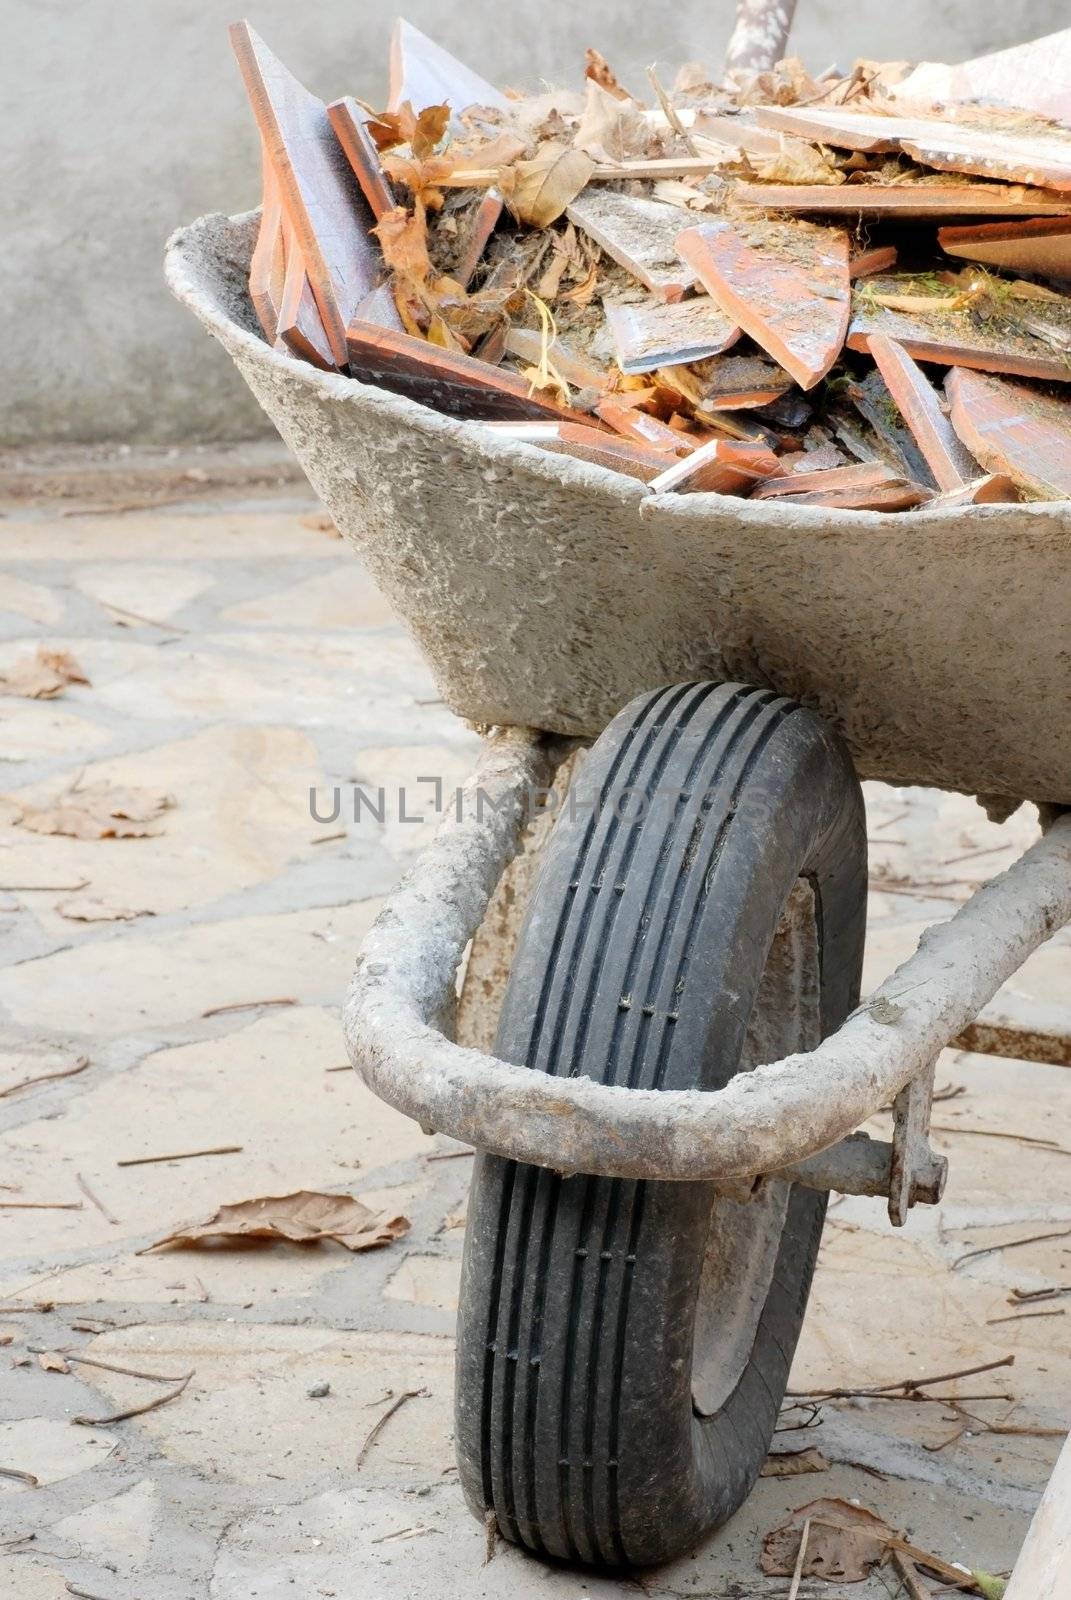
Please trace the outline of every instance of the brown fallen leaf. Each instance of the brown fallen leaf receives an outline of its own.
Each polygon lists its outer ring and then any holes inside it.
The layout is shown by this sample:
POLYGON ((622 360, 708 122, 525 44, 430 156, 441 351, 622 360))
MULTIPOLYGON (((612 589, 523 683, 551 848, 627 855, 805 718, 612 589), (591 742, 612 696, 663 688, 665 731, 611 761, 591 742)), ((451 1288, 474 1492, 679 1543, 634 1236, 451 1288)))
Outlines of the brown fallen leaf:
POLYGON ((153 915, 152 911, 146 908, 134 908, 114 903, 86 894, 78 894, 58 903, 55 908, 60 915, 68 919, 85 922, 126 921, 153 915))
POLYGON ((35 656, 18 661, 10 672, 0 675, 0 695, 50 700, 63 694, 68 684, 77 683, 88 685, 90 681, 76 661, 68 652, 39 646, 35 656))
POLYGON ((761 1568, 766 1575, 791 1576, 794 1572, 804 1521, 810 1521, 810 1533, 802 1575, 846 1583, 863 1581, 883 1556, 895 1534, 883 1520, 864 1508, 840 1499, 819 1499, 795 1510, 787 1521, 769 1532, 762 1541, 761 1568))
POLYGON ((48 804, 41 806, 25 806, 18 821, 21 826, 40 834, 68 836, 81 839, 126 838, 153 836, 161 831, 153 825, 163 812, 175 805, 174 797, 162 791, 130 788, 114 788, 105 782, 78 789, 69 789, 48 804))
POLYGON ((196 1246, 211 1240, 263 1240, 284 1239, 297 1244, 332 1240, 355 1252, 388 1244, 409 1231, 410 1221, 403 1216, 375 1212, 354 1197, 301 1190, 287 1195, 259 1198, 222 1206, 203 1223, 188 1225, 146 1247, 148 1251, 168 1246, 196 1246))
POLYGON ((803 1450, 772 1453, 767 1457, 760 1471, 760 1477, 784 1477, 825 1471, 829 1470, 829 1462, 816 1447, 801 1449, 803 1450))
POLYGON ((845 183, 845 174, 817 146, 789 137, 782 137, 782 149, 766 155, 756 154, 748 158, 756 174, 762 181, 774 183, 837 185, 845 183))
POLYGON ((650 137, 650 128, 642 111, 629 97, 615 96, 589 78, 584 108, 573 141, 574 147, 599 162, 614 164, 646 156, 650 137))
POLYGON ((417 113, 408 99, 394 112, 382 112, 369 119, 365 126, 380 153, 404 144, 409 147, 415 160, 420 161, 429 157, 444 136, 450 117, 450 107, 446 103, 428 107, 417 113))
POLYGON ((43 1352, 37 1354, 37 1361, 40 1368, 47 1372, 54 1372, 62 1374, 69 1374, 71 1369, 67 1360, 57 1352, 43 1352))
POLYGON ((585 152, 548 141, 531 160, 517 162, 511 171, 507 203, 518 220, 538 228, 545 228, 558 219, 587 185, 594 170, 594 163, 585 152))
POLYGON ((632 98, 627 90, 623 88, 606 59, 594 48, 588 47, 585 53, 585 78, 595 83, 602 89, 617 99, 628 100, 632 98))

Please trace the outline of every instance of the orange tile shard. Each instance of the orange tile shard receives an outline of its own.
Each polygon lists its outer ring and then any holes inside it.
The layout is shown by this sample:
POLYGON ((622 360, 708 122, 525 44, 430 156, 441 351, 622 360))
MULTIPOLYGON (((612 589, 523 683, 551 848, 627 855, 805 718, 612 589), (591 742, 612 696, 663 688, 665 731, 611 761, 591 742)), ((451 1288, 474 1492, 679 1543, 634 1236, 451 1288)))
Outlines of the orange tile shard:
POLYGON ((379 253, 368 231, 373 221, 333 131, 324 104, 301 85, 244 21, 231 26, 230 36, 257 121, 268 160, 272 164, 283 207, 304 260, 309 286, 325 330, 333 366, 344 367, 347 361, 346 328, 361 300, 376 286, 379 253))
POLYGON ((367 129, 367 115, 352 97, 345 96, 327 105, 327 114, 334 132, 373 214, 377 221, 398 204, 390 182, 383 170, 378 150, 367 129))
POLYGON ((263 161, 263 177, 261 221, 250 264, 249 283, 250 297, 267 341, 274 344, 278 334, 278 323, 285 280, 285 253, 281 199, 270 162, 265 154, 263 161))
POLYGON ((942 406, 937 393, 919 367, 896 341, 883 334, 872 334, 869 339, 869 349, 896 405, 922 452, 939 489, 946 491, 964 488, 980 475, 977 464, 956 433, 942 406))
POLYGON ((938 230, 938 243, 948 255, 1017 273, 1035 274, 1071 283, 1071 223, 1035 217, 1024 221, 1013 221, 965 226, 948 226, 938 230))
POLYGON ((404 19, 398 19, 390 43, 390 84, 387 110, 396 111, 408 100, 417 111, 446 102, 456 117, 473 105, 502 109, 509 103, 500 91, 404 19))
POLYGON ((1044 499, 1071 498, 1071 407, 1059 398, 1016 384, 968 370, 954 369, 945 380, 952 423, 959 437, 988 473, 1009 478, 1030 497, 1044 499))
POLYGON ((1071 382, 1067 351, 1071 346, 1071 299, 1061 302, 1057 297, 1038 305, 1033 313, 1019 309, 1013 319, 1006 311, 994 317, 976 315, 970 306, 956 305, 953 291, 910 275, 867 278, 856 291, 847 343, 850 349, 868 353, 873 335, 886 334, 917 360, 1066 383, 1071 382), (1032 333, 1028 324, 1036 319, 1047 330, 1045 338, 1032 333), (925 301, 932 300, 932 313, 926 306, 925 301))
POLYGON ((503 420, 575 419, 577 414, 532 391, 525 379, 463 354, 447 351, 406 333, 356 320, 347 333, 352 376, 453 415, 474 420, 499 418, 503 420))
POLYGON ((1048 188, 1063 192, 1071 191, 1071 133, 1055 128, 1042 134, 921 117, 886 115, 837 108, 759 107, 755 115, 760 124, 836 147, 865 152, 901 151, 932 168, 1048 188))
POLYGON ((758 221, 737 225, 722 221, 707 223, 681 232, 676 249, 723 311, 778 362, 805 390, 814 387, 832 367, 844 343, 850 311, 849 240, 846 231, 796 221, 774 222, 758 221))
POLYGON ((803 214, 884 217, 900 217, 906 219, 1006 216, 1024 218, 1071 215, 1071 197, 1053 194, 1045 190, 993 182, 961 185, 953 183, 932 185, 910 184, 848 183, 842 185, 738 184, 733 191, 737 203, 760 210, 803 214))

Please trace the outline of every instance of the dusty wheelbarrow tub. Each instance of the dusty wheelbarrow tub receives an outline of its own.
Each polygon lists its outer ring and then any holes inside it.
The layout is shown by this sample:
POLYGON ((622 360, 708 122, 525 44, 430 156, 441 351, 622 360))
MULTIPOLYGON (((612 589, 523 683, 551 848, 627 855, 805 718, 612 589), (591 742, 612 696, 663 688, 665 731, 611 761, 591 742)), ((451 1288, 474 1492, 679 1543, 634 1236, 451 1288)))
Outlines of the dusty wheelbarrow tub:
POLYGON ((830 1190, 886 1196, 892 1221, 941 1196, 945 1166, 927 1144, 935 1058, 1071 909, 1071 731, 1067 728, 1069 503, 994 505, 888 515, 658 493, 608 470, 528 446, 272 351, 258 333, 245 286, 258 217, 206 217, 172 237, 166 265, 172 288, 228 350, 324 502, 422 648, 451 709, 491 732, 471 782, 366 938, 344 1016, 352 1062, 371 1089, 410 1116, 477 1146, 459 1316, 456 1434, 461 1481, 472 1510, 533 1551, 610 1568, 652 1564, 687 1550, 742 1503, 766 1456, 800 1326, 830 1190), (977 893, 872 998, 858 1004, 867 881, 860 776, 973 791, 1001 812, 1028 798, 1042 803, 1048 832, 1014 867, 977 893), (515 949, 493 1054, 452 1038, 458 969, 523 841, 524 795, 549 783, 567 748, 594 743, 585 760, 604 805, 579 824, 562 815, 548 836, 515 949), (665 822, 625 823, 615 803, 631 788, 665 781, 679 798, 665 822), (892 1097, 892 1140, 871 1140, 853 1130, 892 1097))

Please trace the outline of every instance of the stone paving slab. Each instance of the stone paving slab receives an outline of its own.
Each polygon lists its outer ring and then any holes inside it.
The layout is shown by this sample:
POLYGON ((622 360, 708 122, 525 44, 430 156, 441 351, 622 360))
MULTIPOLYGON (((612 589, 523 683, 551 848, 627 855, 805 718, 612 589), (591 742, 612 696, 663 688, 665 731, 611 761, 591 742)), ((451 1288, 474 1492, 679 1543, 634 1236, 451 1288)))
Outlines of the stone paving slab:
MULTIPOLYGON (((949 1559, 1006 1571, 1058 1448, 1056 1437, 971 1432, 955 1443, 944 1407, 861 1400, 824 1407, 817 1425, 780 1445, 818 1444, 831 1467, 807 1479, 766 1478, 730 1525, 693 1556, 660 1572, 610 1580, 536 1561, 500 1543, 486 1566, 484 1531, 463 1507, 451 1451, 452 1341, 470 1160, 373 1099, 343 1065, 338 1009, 361 934, 428 831, 429 775, 450 787, 469 767, 478 741, 442 707, 426 668, 367 576, 294 484, 275 497, 118 514, 62 515, 38 504, 5 519, 0 559, 0 671, 42 644, 72 651, 92 681, 53 701, 0 700, 0 1199, 65 1207, 27 1211, 0 1204, 0 1465, 35 1474, 40 1487, 0 1476, 0 1594, 47 1600, 81 1589, 104 1600, 238 1600, 637 1595, 732 1600, 784 1595, 787 1580, 763 1580, 757 1564, 762 1534, 815 1494, 855 1497, 949 1559), (410 1230, 389 1248, 353 1255, 330 1243, 138 1253, 164 1234, 227 1203, 304 1187, 351 1195, 410 1219, 410 1230), (155 838, 85 841, 33 834, 17 824, 23 807, 99 780, 172 793, 155 838), (121 1424, 74 1425, 160 1394, 148 1381, 76 1363, 68 1374, 41 1370, 34 1352, 61 1348, 138 1371, 195 1374, 179 1398, 121 1424), (234 1144, 231 1155, 121 1168, 120 1160, 234 1144), (353 788, 395 796, 383 819, 353 814, 353 788), (128 920, 71 918, 75 897, 137 913, 128 920), (6 1094, 27 1078, 79 1064, 82 1071, 6 1094), (401 821, 395 791, 405 785, 419 822, 401 821), (364 1456, 370 1429, 409 1390, 364 1456)), ((1046 1318, 1007 1322, 1010 1290, 1071 1281, 1071 1236, 957 1262, 971 1248, 1070 1229, 1071 1074, 946 1051, 937 1083, 963 1092, 937 1106, 935 1142, 953 1161, 947 1197, 894 1234, 876 1201, 833 1202, 792 1386, 862 1386, 1016 1356, 986 1380, 1007 1400, 982 1404, 986 1417, 1054 1431, 1071 1419, 1071 1299, 1046 1318)), ((966 797, 867 785, 873 882, 866 987, 912 953, 923 927, 943 917, 1037 833, 1028 807, 999 829, 966 797)), ((1016 991, 1050 1001, 1066 993, 1070 948, 1063 934, 1014 978, 1016 991)), ((890 1591, 881 1574, 858 1586, 803 1584, 807 1600, 876 1600, 890 1591)))

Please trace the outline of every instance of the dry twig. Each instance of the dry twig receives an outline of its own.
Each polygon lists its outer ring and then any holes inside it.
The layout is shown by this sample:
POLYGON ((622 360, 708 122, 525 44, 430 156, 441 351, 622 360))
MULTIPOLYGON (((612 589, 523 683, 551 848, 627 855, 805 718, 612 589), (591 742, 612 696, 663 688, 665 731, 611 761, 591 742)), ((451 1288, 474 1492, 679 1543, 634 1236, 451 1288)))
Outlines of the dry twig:
POLYGON ((61 1070, 37 1075, 23 1080, 0 1090, 0 1099, 8 1097, 38 1083, 68 1078, 81 1073, 89 1067, 90 1062, 88 1057, 81 1057, 75 1064, 70 1067, 61 1070))
POLYGON ((116 1162, 117 1167, 126 1168, 149 1164, 157 1164, 209 1156, 223 1155, 241 1152, 244 1147, 233 1145, 171 1154, 166 1154, 124 1159, 116 1162))
POLYGON ((81 1173, 76 1173, 76 1182, 81 1190, 94 1206, 105 1218, 112 1225, 119 1225, 118 1219, 114 1216, 90 1187, 87 1181, 81 1173))
POLYGON ((390 1404, 373 1425, 366 1437, 356 1459, 356 1465, 358 1470, 362 1467, 373 1444, 388 1421, 409 1399, 426 1396, 428 1391, 424 1388, 416 1390, 406 1390, 401 1392, 390 1404))
POLYGON ((968 1260, 981 1258, 987 1255, 1040 1242, 1071 1237, 1071 1230, 1058 1231, 1035 1235, 971 1250, 953 1260, 951 1267, 953 1271, 968 1260))
POLYGON ((156 1409, 179 1397, 184 1391, 194 1374, 193 1370, 179 1383, 167 1393, 138 1406, 128 1408, 116 1413, 100 1417, 74 1416, 71 1421, 77 1424, 96 1427, 114 1424, 156 1409))

